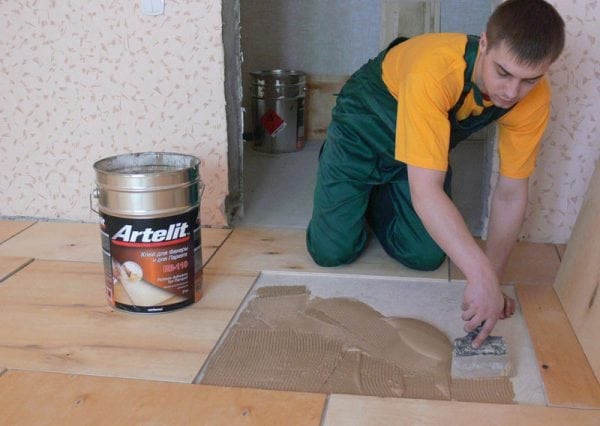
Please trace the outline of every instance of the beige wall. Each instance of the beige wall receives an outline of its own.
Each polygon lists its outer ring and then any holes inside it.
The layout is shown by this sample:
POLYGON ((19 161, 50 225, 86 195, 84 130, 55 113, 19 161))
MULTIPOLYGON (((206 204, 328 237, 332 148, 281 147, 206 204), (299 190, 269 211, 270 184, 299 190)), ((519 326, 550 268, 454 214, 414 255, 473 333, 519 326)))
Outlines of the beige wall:
MULTIPOLYGON (((141 14, 138 1, 109 3, 41 0, 34 2, 3 0, 0 5, 0 216, 22 216, 92 221, 96 219, 88 210, 88 194, 93 182, 92 164, 96 159, 124 152, 155 150, 169 150, 194 154, 202 159, 202 177, 207 186, 202 202, 202 221, 204 225, 221 226, 226 222, 223 206, 227 191, 227 144, 223 80, 224 76, 220 2, 216 0, 168 0, 164 16, 148 17, 141 14)), ((545 136, 536 172, 531 182, 531 200, 522 237, 534 241, 567 242, 600 151, 597 124, 600 120, 600 80, 597 74, 600 39, 600 5, 596 2, 552 0, 566 20, 568 31, 566 52, 551 69, 550 78, 554 92, 552 120, 545 136)))
POLYGON ((21 216, 69 220, 96 221, 95 216, 89 212, 88 194, 92 187, 94 176, 92 165, 95 160, 120 153, 156 150, 172 151, 197 155, 202 161, 201 175, 206 187, 202 201, 202 224, 217 226, 225 224, 223 205, 227 190, 227 140, 225 114, 223 56, 220 1, 214 0, 180 0, 166 1, 165 15, 153 17, 141 14, 140 1, 50 1, 1 0, 0 6, 0 216, 21 216))
POLYGON ((600 3, 574 0, 550 0, 566 21, 567 33, 566 46, 563 54, 551 68, 549 75, 553 93, 551 122, 545 134, 536 172, 531 180, 528 216, 522 232, 522 238, 530 241, 564 243, 569 239, 597 160, 600 156, 600 83, 598 63, 600 56, 600 3))

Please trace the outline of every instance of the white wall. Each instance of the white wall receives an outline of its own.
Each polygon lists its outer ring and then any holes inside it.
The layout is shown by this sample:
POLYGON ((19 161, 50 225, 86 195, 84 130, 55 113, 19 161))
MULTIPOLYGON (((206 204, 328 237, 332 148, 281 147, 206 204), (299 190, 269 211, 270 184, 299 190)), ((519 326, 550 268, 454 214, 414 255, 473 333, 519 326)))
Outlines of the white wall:
POLYGON ((599 66, 600 50, 600 3, 580 0, 550 0, 566 21, 567 35, 565 51, 550 70, 549 76, 553 92, 551 121, 544 137, 536 171, 531 181, 528 217, 521 236, 528 241, 563 243, 567 242, 582 204, 596 161, 600 156, 600 70, 599 66))
POLYGON ((172 151, 196 155, 202 160, 201 174, 206 187, 202 201, 202 224, 220 226, 225 224, 223 205, 227 190, 227 139, 225 115, 223 56, 220 0, 188 0, 166 1, 165 15, 154 17, 142 15, 138 1, 111 1, 107 2, 38 0, 34 2, 19 0, 2 0, 0 8, 0 216, 20 216, 53 219, 92 221, 97 220, 89 211, 88 195, 94 180, 92 165, 95 160, 120 153, 156 150, 172 151))

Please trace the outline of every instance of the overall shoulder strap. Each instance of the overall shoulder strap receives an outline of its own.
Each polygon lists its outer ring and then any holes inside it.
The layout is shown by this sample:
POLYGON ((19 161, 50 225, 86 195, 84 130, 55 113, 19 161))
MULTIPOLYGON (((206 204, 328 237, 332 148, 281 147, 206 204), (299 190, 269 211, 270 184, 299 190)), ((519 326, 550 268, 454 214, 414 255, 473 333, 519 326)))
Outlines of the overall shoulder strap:
POLYGON ((464 84, 461 96, 456 105, 460 107, 468 93, 473 89, 475 90, 475 95, 481 97, 481 94, 477 87, 472 82, 473 71, 478 52, 479 38, 478 36, 471 35, 467 35, 467 40, 464 57, 466 64, 464 75, 464 84))

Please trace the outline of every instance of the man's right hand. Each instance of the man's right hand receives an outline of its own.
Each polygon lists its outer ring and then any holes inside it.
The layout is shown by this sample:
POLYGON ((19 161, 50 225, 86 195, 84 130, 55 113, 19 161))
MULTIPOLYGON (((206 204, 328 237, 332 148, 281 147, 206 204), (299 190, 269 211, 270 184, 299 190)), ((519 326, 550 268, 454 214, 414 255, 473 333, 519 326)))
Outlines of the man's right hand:
POLYGON ((478 348, 485 339, 490 334, 498 320, 504 315, 505 300, 496 277, 492 274, 492 276, 485 280, 477 281, 468 281, 467 285, 463 294, 462 310, 463 309, 462 319, 466 322, 464 328, 466 332, 470 332, 483 323, 483 327, 478 335, 474 340, 472 344, 473 348, 478 348))

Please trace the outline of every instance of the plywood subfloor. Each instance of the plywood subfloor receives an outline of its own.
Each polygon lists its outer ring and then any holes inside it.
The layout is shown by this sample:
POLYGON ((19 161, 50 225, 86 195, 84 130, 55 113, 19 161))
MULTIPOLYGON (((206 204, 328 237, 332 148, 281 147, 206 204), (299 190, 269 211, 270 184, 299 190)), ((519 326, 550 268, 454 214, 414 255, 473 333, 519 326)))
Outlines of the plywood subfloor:
POLYGON ((364 253, 352 264, 329 268, 323 268, 314 263, 306 249, 305 230, 287 229, 253 228, 238 228, 233 231, 227 242, 216 254, 207 266, 207 270, 215 274, 236 272, 240 274, 256 276, 263 270, 278 270, 348 274, 380 275, 391 276, 437 278, 448 279, 448 263, 444 262, 437 270, 429 272, 417 271, 405 267, 388 256, 376 240, 372 239, 364 253))
POLYGON ((3 306, 0 318, 0 362, 7 368, 158 380, 190 383, 227 325, 235 310, 237 298, 228 300, 226 295, 218 297, 212 293, 215 287, 241 285, 240 294, 248 282, 239 284, 233 276, 229 279, 207 274, 205 280, 207 299, 187 308, 166 314, 144 316, 114 310, 106 304, 103 265, 96 263, 49 261, 35 261, 0 284, 0 300, 3 306), (211 308, 211 299, 215 303, 211 308))
MULTIPOLYGON (((0 256, 21 256, 44 260, 54 260, 88 262, 102 262, 100 235, 100 230, 97 224, 47 222, 37 222, 22 232, 0 245, 0 256)), ((230 234, 232 230, 226 229, 201 228, 203 264, 207 262, 230 234)))
POLYGON ((17 271, 29 264, 33 259, 25 257, 17 257, 9 256, 11 257, 0 256, 0 283, 17 271))
MULTIPOLYGON (((554 244, 543 244, 524 242, 518 242, 515 246, 509 257, 505 271, 501 281, 504 284, 529 284, 552 285, 560 265, 560 257, 557 248, 554 244)), ((465 279, 464 275, 456 265, 451 264, 451 278, 460 280, 465 279)), ((483 247, 484 241, 477 240, 478 244, 483 247)))
POLYGON ((30 226, 36 222, 30 221, 24 221, 4 220, 0 220, 0 243, 4 242, 10 238, 26 229, 30 226))
POLYGON ((537 356, 538 367, 544 380, 548 404, 554 406, 592 408, 600 409, 600 386, 562 307, 553 287, 546 286, 518 285, 517 292, 519 299, 525 307, 524 314, 537 356))
POLYGON ((572 425, 588 426, 597 425, 600 418, 600 412, 593 410, 564 409, 535 406, 470 403, 402 399, 363 397, 344 395, 331 395, 328 401, 326 415, 322 426, 333 426, 342 425, 346 426, 398 424, 430 426, 445 425, 455 425, 459 426, 477 424, 527 426, 572 425))
MULTIPOLYGON (((46 231, 39 234, 28 228, 33 222, 0 221, 0 256, 17 257, 16 272, 0 283, 0 302, 3 307, 0 317, 0 366, 28 370, 41 374, 45 371, 183 382, 190 382, 210 352, 261 270, 300 271, 371 276, 409 276, 412 271, 404 269, 385 254, 375 242, 354 265, 338 268, 321 268, 315 265, 306 253, 303 230, 275 229, 247 229, 202 231, 204 268, 204 297, 197 305, 167 314, 143 316, 114 311, 105 303, 101 263, 95 251, 100 247, 97 225, 65 223, 56 226, 39 223, 46 231), (48 240, 58 242, 64 252, 58 252, 48 240), (47 261, 34 260, 21 269, 19 263, 47 257, 47 261)), ((357 419, 365 424, 378 424, 380 419, 415 419, 425 423, 451 423, 463 424, 490 414, 501 423, 528 424, 597 424, 598 410, 583 409, 577 410, 553 408, 446 403, 437 401, 380 400, 361 397, 348 399, 347 405, 338 405, 340 395, 334 395, 323 415, 325 424, 352 424, 357 419), (372 406, 370 401, 381 401, 385 403, 372 406)), ((578 372, 585 369, 580 347, 546 342, 541 344, 553 352, 555 383, 542 371, 551 403, 573 407, 585 406, 580 401, 589 401, 590 387, 577 385, 563 386, 560 382, 579 383, 578 372), (552 400, 552 388, 567 395, 552 400)), ((207 396, 209 406, 202 414, 207 417, 222 413, 220 403, 232 406, 243 405, 261 411, 261 404, 274 403, 274 409, 280 407, 278 400, 264 393, 256 400, 225 392, 221 403, 207 396)), ((569 327, 560 306, 548 306, 548 297, 535 297, 521 300, 522 307, 530 306, 542 320, 557 323, 559 328, 569 327)), ((72 387, 67 385, 56 387, 55 394, 44 395, 52 406, 53 397, 69 401, 68 406, 74 410, 73 394, 86 396, 86 387, 79 382, 72 387)), ((111 410, 121 413, 110 400, 101 399, 95 409, 88 412, 90 421, 103 420, 111 410)), ((28 410, 31 390, 43 392, 43 387, 33 386, 28 378, 22 377, 27 393, 14 393, 14 404, 20 404, 28 410)), ((138 407, 144 393, 135 391, 124 407, 138 407)), ((554 337, 545 325, 532 330, 533 337, 554 337)), ((141 418, 159 404, 150 397, 149 411, 136 408, 134 419, 141 418)), ((448 278, 446 266, 423 277, 448 278)), ((538 349, 538 359, 544 360, 543 351, 538 349)), ((234 424, 226 414, 224 424, 234 424)), ((545 264, 536 264, 535 269, 545 269, 545 264)), ((1 382, 10 372, 0 376, 1 382)))
POLYGON ((304 426, 319 426, 325 402, 325 395, 192 385, 146 381, 21 371, 7 371, 0 379, 0 399, 2 403, 2 424, 13 425, 31 425, 35 424, 56 425, 76 424, 163 425, 271 425, 286 424, 304 426))

